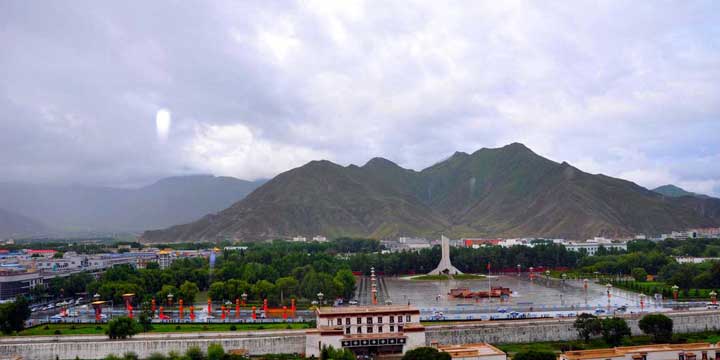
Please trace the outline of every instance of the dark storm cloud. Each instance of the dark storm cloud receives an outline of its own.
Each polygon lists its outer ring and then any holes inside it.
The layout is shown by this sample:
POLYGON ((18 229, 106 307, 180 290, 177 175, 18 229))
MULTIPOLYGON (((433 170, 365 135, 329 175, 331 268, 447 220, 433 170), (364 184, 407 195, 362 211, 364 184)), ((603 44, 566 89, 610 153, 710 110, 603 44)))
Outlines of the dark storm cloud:
POLYGON ((1 179, 96 184, 135 184, 171 174, 209 172, 247 178, 267 177, 315 158, 326 158, 343 163, 363 163, 372 156, 385 156, 407 167, 422 168, 453 153, 520 141, 551 159, 568 161, 585 170, 624 177, 649 187, 672 182, 698 192, 720 194, 720 146, 714 134, 720 133, 720 32, 717 2, 686 2, 660 5, 654 2, 390 2, 191 2, 169 1, 135 2, 43 2, 5 1, 0 3, 0 105, 1 179), (166 142, 156 137, 155 114, 162 108, 172 113, 172 125, 166 142))

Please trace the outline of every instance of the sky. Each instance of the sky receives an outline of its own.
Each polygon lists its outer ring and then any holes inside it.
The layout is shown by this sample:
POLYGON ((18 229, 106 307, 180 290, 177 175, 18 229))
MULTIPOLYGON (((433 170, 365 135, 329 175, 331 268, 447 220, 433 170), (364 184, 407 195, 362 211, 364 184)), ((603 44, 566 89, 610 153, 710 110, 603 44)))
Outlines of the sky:
POLYGON ((7 0, 0 4, 0 180, 134 187, 170 175, 209 173, 248 179, 268 178, 314 159, 327 159, 344 165, 361 164, 378 155, 408 168, 421 169, 453 154, 520 142, 551 160, 568 162, 585 171, 624 178, 650 188, 670 182, 695 192, 720 196, 720 2, 714 1, 272 1, 37 1, 7 0))

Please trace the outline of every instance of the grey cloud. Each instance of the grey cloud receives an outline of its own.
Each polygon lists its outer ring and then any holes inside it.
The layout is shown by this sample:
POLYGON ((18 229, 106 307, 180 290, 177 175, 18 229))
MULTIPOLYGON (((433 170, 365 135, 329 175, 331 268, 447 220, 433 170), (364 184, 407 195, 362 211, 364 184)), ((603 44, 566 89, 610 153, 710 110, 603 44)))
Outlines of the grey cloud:
POLYGON ((709 165, 720 157, 720 146, 711 134, 720 133, 720 37, 714 24, 720 23, 718 3, 710 1, 659 5, 654 2, 438 2, 433 3, 383 2, 186 2, 170 1, 103 3, 84 1, 50 3, 7 1, 0 3, 0 126, 2 179, 95 184, 131 184, 179 173, 210 172, 250 179, 269 176, 320 155, 342 163, 363 163, 372 156, 385 156, 407 167, 423 168, 453 153, 518 141, 557 161, 566 160, 590 171, 626 177, 647 187, 670 181, 720 195, 720 169, 709 165), (170 108, 174 120, 169 141, 163 145, 155 139, 154 116, 159 108, 170 108), (294 156, 272 156, 278 150, 294 156))

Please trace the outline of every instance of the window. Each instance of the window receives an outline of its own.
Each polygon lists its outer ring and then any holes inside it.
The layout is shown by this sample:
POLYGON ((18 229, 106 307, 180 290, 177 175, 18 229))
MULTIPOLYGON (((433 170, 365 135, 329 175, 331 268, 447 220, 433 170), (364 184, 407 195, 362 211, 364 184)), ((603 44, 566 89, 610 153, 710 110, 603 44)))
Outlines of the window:
POLYGON ((394 332, 395 331, 395 327, 394 325, 390 325, 389 330, 390 332, 394 332))
POLYGON ((377 317, 377 323, 379 324, 383 323, 383 319, 382 316, 378 316, 380 317, 377 317))
POLYGON ((369 333, 373 333, 373 327, 371 326, 367 326, 366 331, 369 335, 369 333))
POLYGON ((406 317, 406 322, 411 322, 411 317, 412 316, 408 315, 406 317))
POLYGON ((389 322, 391 323, 395 323, 394 322, 395 317, 394 316, 390 316, 389 318, 389 322))
POLYGON ((402 317, 401 315, 397 317, 397 319, 398 323, 402 323, 402 317))
POLYGON ((399 325, 398 328, 398 332, 403 332, 403 325, 399 325))
POLYGON ((361 324, 362 322, 360 317, 359 317, 355 320, 357 320, 357 324, 361 324))
POLYGON ((371 317, 367 317, 367 319, 366 323, 369 324, 373 324, 373 318, 371 317))
POLYGON ((681 352, 678 355, 678 359, 681 360, 685 360, 685 354, 681 352))
POLYGON ((342 325, 342 320, 341 318, 337 318, 336 323, 338 325, 342 325))
POLYGON ((352 324, 351 323, 351 319, 350 318, 346 318, 345 320, 345 324, 348 325, 352 324))
POLYGON ((383 326, 378 326, 378 332, 381 333, 383 332, 383 326))
POLYGON ((346 327, 345 330, 345 334, 350 334, 350 327, 346 327))
POLYGON ((357 328, 357 333, 360 334, 362 333, 362 328, 363 327, 359 326, 357 328))

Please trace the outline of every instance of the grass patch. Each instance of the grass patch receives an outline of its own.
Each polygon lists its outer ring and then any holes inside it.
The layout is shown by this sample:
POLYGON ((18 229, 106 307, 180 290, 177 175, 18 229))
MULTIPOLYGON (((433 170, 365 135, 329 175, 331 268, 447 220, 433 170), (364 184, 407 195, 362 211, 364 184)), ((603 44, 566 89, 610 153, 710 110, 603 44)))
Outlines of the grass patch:
MULTIPOLYGON (((231 323, 206 324, 202 323, 190 324, 153 324, 153 328, 150 333, 192 332, 213 331, 238 331, 296 329, 305 329, 310 327, 308 323, 256 323, 254 324, 242 323, 235 324, 231 323)), ((60 331, 61 335, 100 335, 105 334, 106 324, 99 325, 93 324, 49 324, 28 328, 22 331, 18 335, 23 336, 56 335, 56 331, 60 331)))

